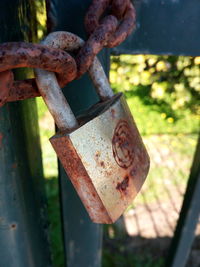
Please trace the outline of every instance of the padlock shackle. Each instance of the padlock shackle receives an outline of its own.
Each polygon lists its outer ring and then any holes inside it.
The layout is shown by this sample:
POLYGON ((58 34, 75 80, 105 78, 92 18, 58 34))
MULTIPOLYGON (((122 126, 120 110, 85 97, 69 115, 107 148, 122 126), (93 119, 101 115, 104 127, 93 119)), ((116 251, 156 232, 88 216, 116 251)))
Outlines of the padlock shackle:
MULTIPOLYGON (((78 36, 72 33, 63 31, 59 31, 51 33, 45 38, 45 45, 56 48, 63 49, 67 51, 72 51, 80 49, 84 44, 84 41, 78 36)), ((97 57, 95 57, 93 62, 88 71, 88 73, 94 85, 101 100, 103 100, 111 98, 114 94, 111 88, 106 75, 102 66, 100 62, 97 57)))
POLYGON ((53 117, 56 124, 59 129, 63 131, 65 130, 69 130, 77 127, 78 123, 66 99, 63 94, 61 89, 58 84, 57 79, 54 73, 45 70, 39 69, 35 69, 36 78, 36 82, 41 95, 43 98, 50 112, 53 117))
MULTIPOLYGON (((56 124, 60 130, 69 130, 77 127, 78 123, 66 99, 63 94, 61 89, 58 84, 56 77, 54 73, 39 69, 35 69, 36 78, 36 82, 39 90, 48 108, 54 119, 56 124)), ((81 38, 76 35, 69 32, 58 31, 49 34, 41 43, 45 45, 45 46, 71 51, 80 49, 83 46, 84 42, 81 38)), ((113 93, 107 78, 103 69, 96 56, 93 63, 89 69, 89 75, 93 82, 97 90, 97 92, 101 100, 104 100, 112 97, 113 93)))

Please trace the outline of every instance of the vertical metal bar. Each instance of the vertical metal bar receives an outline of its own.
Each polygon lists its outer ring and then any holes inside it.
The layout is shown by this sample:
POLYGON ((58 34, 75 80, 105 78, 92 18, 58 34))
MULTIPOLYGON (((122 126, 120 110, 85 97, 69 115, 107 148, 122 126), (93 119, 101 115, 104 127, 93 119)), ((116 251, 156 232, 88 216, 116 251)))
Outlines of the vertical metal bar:
POLYGON ((177 267, 183 267, 186 265, 187 261, 191 248, 194 238, 194 234, 199 217, 200 213, 200 166, 199 162, 200 156, 200 136, 198 142, 198 143, 189 179, 181 211, 173 240, 170 248, 169 253, 166 264, 166 266, 177 267))
MULTIPOLYGON (((101 267, 101 262, 102 230, 102 226, 92 223, 87 214, 82 204, 65 173, 61 165, 60 167, 60 196, 62 208, 63 229, 66 258, 66 265, 69 267, 101 267)), ((51 25, 57 21, 56 30, 69 31, 78 35, 85 40, 86 38, 83 22, 86 11, 91 1, 73 0, 63 1, 65 0, 58 0, 56 1, 52 1, 52 6, 56 9, 48 11, 57 19, 51 25)), ((73 82, 64 89, 64 93, 73 111, 76 115, 98 101, 98 97, 88 75, 84 75, 81 79, 73 82)), ((104 51, 100 56, 101 61, 103 61, 103 66, 108 68, 108 61, 109 55, 107 51, 104 51)))
MULTIPOLYGON (((37 116, 37 112, 35 100, 29 100, 22 103, 12 103, 0 108, 0 266, 18 267, 45 266, 51 266, 50 254, 47 233, 47 226, 43 176, 37 116)), ((0 4, 0 42, 8 41, 31 40, 35 34, 35 23, 34 2, 27 0, 9 0, 11 1, 2 0, 0 4)), ((19 70, 16 74, 16 78, 23 78, 23 72, 19 70)))

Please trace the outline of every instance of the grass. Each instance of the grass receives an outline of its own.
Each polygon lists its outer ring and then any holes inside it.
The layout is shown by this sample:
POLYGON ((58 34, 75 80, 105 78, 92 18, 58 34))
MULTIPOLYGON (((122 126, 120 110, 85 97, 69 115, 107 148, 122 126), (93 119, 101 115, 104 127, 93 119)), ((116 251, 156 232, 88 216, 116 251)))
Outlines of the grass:
POLYGON ((53 119, 46 106, 42 98, 40 96, 38 99, 37 97, 38 114, 39 118, 40 134, 42 148, 44 172, 45 178, 49 179, 49 178, 58 176, 58 171, 57 158, 55 153, 49 141, 49 138, 53 136, 55 133, 55 127, 53 119))
MULTIPOLYGON (((139 94, 138 91, 134 91, 134 86, 132 91, 124 91, 124 93, 133 116, 141 135, 152 135, 167 134, 171 135, 176 134, 189 134, 193 133, 197 134, 199 130, 199 119, 198 115, 194 114, 188 109, 180 110, 182 111, 176 110, 176 116, 171 117, 165 105, 160 104, 150 103, 150 99, 145 91, 139 94)), ((120 91, 119 86, 115 86, 114 89, 116 92, 120 91)))

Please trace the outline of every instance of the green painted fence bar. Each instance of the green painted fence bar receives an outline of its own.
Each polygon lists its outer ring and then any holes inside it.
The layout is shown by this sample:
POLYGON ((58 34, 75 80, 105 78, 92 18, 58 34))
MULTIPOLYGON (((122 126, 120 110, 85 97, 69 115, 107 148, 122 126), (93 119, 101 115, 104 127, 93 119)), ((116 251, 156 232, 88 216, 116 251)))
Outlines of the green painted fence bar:
POLYGON ((119 46, 112 49, 112 53, 121 54, 153 54, 157 55, 161 54, 166 55, 175 55, 196 56, 200 55, 200 13, 200 0, 144 0, 136 0, 134 1, 137 12, 137 21, 135 33, 119 46))
MULTIPOLYGON (((37 112, 35 100, 29 100, 27 101, 8 104, 0 109, 0 266, 19 267, 51 266, 50 250, 49 249, 47 231, 46 204, 45 199, 41 155, 39 139, 39 131, 37 117, 37 112)), ((28 0, 9 0, 11 1, 0 0, 0 42, 31 40, 35 40, 36 23, 33 2, 28 0)), ((20 70, 16 72, 16 78, 23 78, 26 72, 20 70)))
POLYGON ((197 145, 196 151, 191 169, 190 177, 189 178, 181 211, 176 229, 169 253, 168 259, 166 265, 172 267, 177 267, 181 266, 184 267, 187 263, 187 261, 190 251, 195 235, 195 230, 199 219, 200 211, 200 166, 199 162, 200 156, 200 136, 197 145))

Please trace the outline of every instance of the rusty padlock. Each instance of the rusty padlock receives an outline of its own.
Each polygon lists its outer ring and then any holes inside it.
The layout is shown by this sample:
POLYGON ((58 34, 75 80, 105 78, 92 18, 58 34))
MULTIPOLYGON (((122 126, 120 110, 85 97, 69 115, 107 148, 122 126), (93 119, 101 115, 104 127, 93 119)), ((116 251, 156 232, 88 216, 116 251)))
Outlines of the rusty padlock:
MULTIPOLYGON (((90 69, 89 74, 94 81, 99 95, 102 101, 91 108, 80 117, 76 119, 60 89, 54 74, 43 70, 36 70, 36 79, 39 90, 52 114, 59 129, 58 133, 49 139, 70 179, 89 214, 92 220, 97 223, 111 223, 115 222, 133 200, 141 188, 147 175, 149 168, 149 159, 148 155, 124 97, 120 92, 114 96, 104 72, 97 58, 95 58, 94 62, 90 69)), ((83 42, 79 37, 70 33, 62 32, 63 36, 75 36, 70 44, 70 51, 73 42, 77 43, 81 46, 83 42)), ((55 33, 48 37, 45 44, 51 45, 52 39, 59 33, 55 33)))

